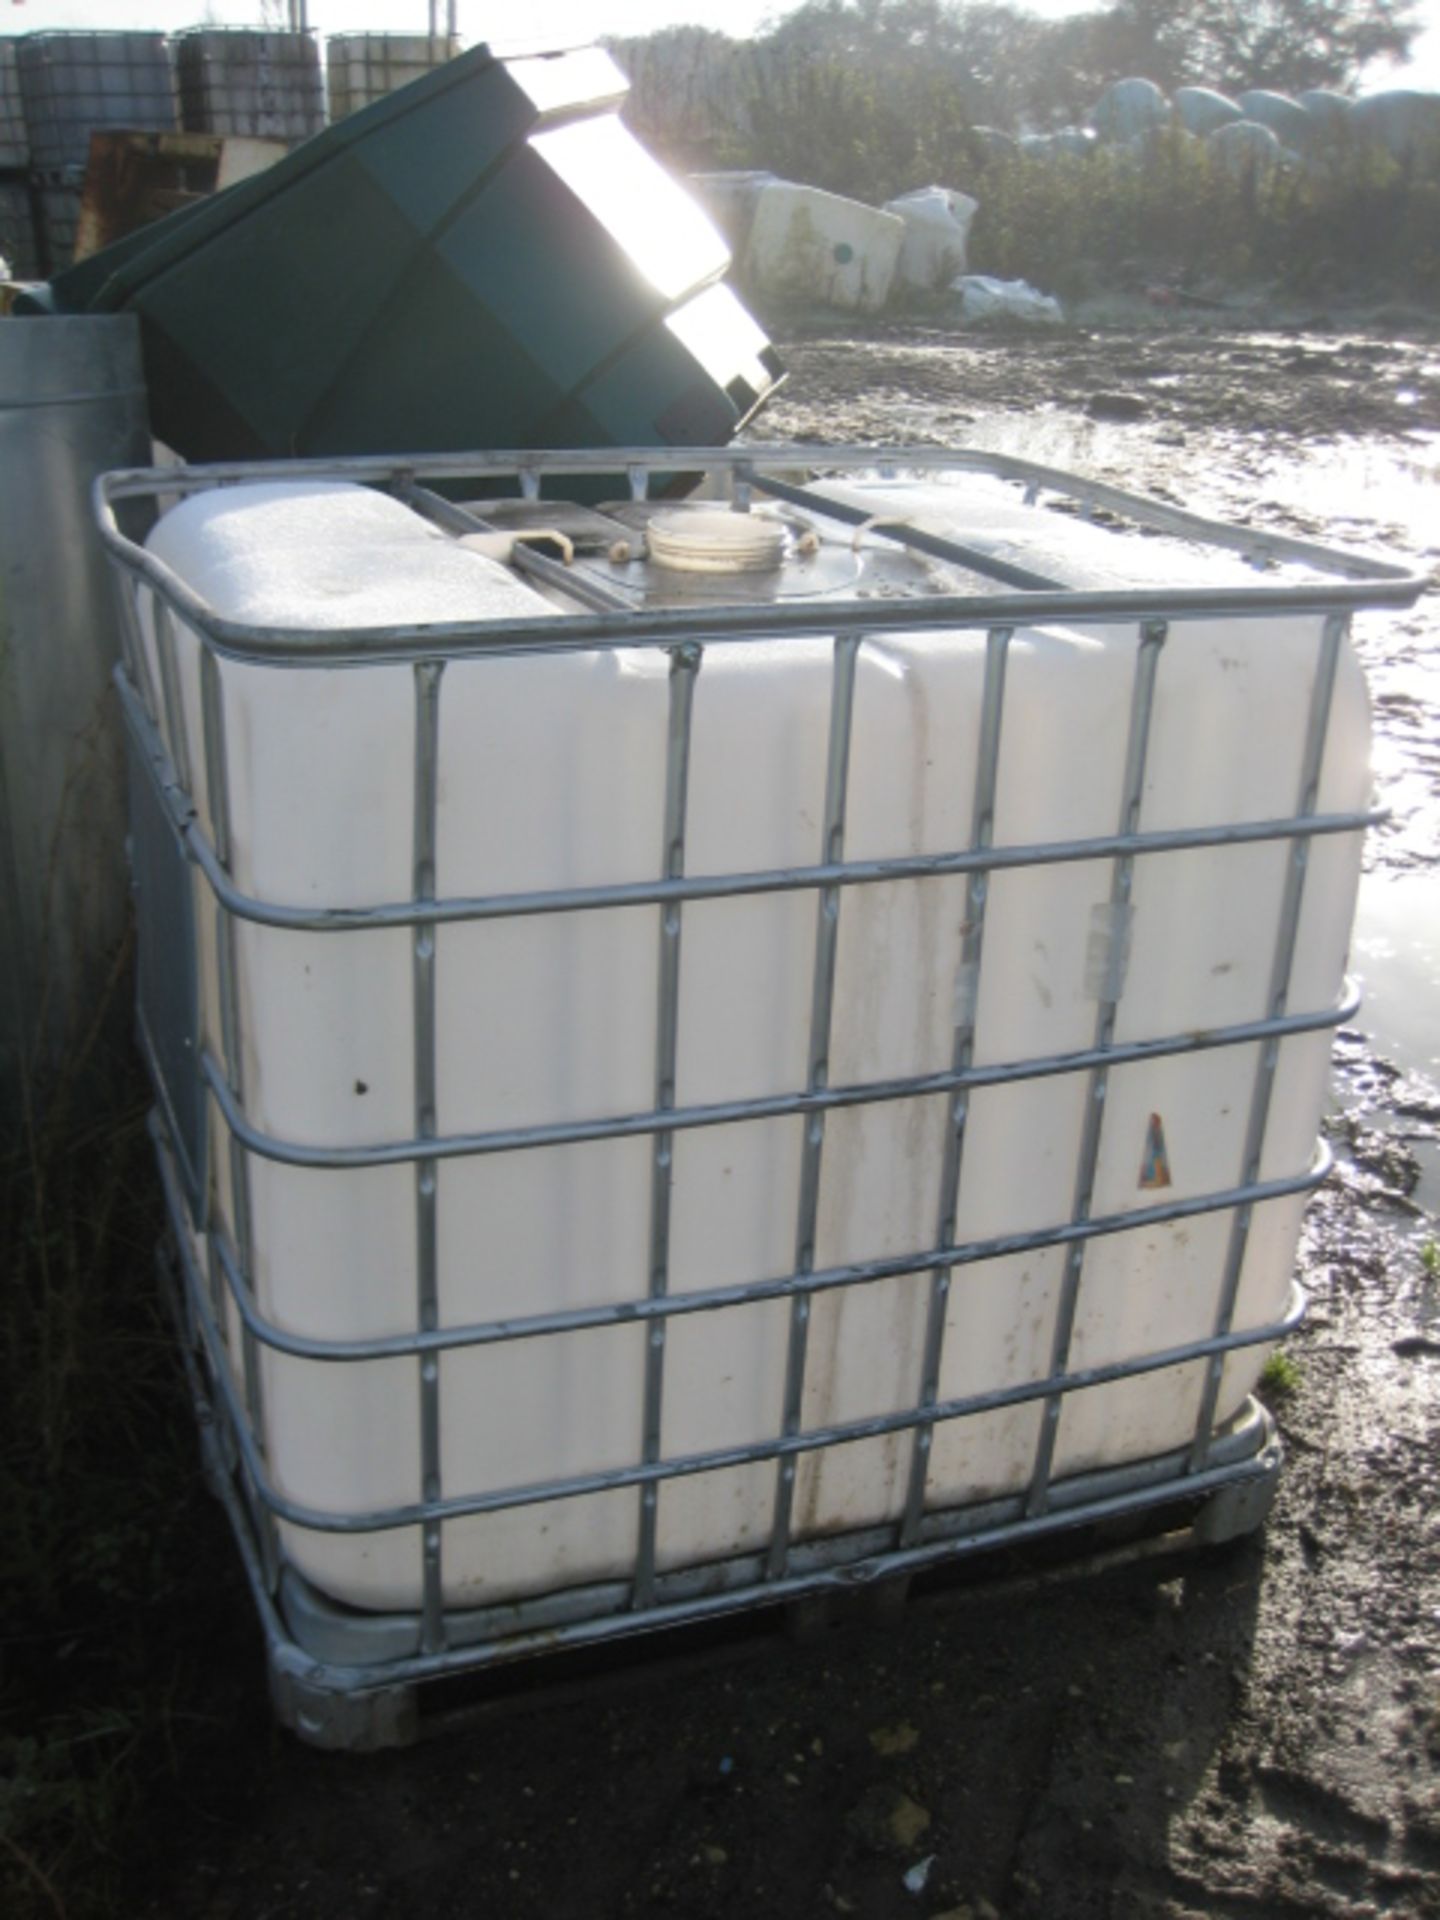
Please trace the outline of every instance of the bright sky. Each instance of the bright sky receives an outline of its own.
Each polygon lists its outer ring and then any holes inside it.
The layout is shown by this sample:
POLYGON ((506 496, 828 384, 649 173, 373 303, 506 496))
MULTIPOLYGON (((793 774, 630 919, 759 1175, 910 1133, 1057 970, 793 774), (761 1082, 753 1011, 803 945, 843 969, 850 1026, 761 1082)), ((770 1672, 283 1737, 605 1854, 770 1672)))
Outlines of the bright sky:
MULTIPOLYGON (((785 0, 528 0, 459 0, 459 26, 465 40, 574 43, 610 34, 639 34, 667 25, 693 21, 717 27, 735 36, 747 35, 768 19, 790 10, 785 0)), ((264 0, 0 0, 0 32, 21 32, 49 27, 156 27, 172 30, 207 19, 220 24, 255 24, 262 16, 264 0)), ((377 30, 424 31, 428 21, 428 0, 309 0, 310 24, 321 32, 377 30)), ((1370 88, 1409 85, 1440 89, 1440 0, 1422 0, 1418 12, 1426 27, 1408 69, 1381 68, 1371 77, 1370 88)), ((1088 10, 1104 0, 1023 0, 1033 11, 1053 16, 1088 10)))

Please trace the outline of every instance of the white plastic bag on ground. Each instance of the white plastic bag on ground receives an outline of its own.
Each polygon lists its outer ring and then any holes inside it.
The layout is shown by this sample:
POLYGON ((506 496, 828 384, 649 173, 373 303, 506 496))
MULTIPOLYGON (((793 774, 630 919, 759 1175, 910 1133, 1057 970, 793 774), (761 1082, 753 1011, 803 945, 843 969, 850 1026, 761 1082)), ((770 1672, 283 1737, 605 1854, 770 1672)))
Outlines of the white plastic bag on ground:
POLYGON ((982 275, 964 275, 953 281, 951 290, 959 296, 961 319, 969 325, 1001 321, 1033 325, 1061 325, 1064 321, 1063 309, 1056 298, 1041 293, 1023 280, 1004 280, 982 275))
POLYGON ((968 233, 979 203, 962 193, 934 185, 905 194, 885 204, 884 211, 905 220, 906 230, 899 257, 898 278, 904 286, 928 292, 940 291, 965 271, 968 233))

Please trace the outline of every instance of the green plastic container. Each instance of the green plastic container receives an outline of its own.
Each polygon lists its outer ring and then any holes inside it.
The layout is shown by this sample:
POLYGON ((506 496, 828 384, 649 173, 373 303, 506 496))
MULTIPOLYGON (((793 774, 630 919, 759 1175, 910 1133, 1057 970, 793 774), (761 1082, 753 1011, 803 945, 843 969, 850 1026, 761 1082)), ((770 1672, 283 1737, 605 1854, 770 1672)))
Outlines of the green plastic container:
POLYGON ((268 170, 139 232, 57 276, 36 304, 63 313, 137 312, 156 435, 189 460, 529 447, 715 444, 727 440, 780 378, 780 361, 761 330, 722 281, 730 256, 704 215, 619 122, 625 79, 599 48, 501 61, 481 45, 308 141, 268 170))

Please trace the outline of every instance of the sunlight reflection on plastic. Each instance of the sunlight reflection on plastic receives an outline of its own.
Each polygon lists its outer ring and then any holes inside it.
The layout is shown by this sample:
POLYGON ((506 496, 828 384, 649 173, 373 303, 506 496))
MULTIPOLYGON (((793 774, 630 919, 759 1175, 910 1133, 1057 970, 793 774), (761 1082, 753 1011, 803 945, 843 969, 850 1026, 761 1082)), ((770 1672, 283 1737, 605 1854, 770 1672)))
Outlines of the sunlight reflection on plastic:
POLYGON ((612 113, 547 130, 531 136, 529 143, 629 255, 642 273, 665 298, 674 299, 724 272, 731 258, 723 238, 700 209, 612 113))
POLYGON ((768 343, 766 336, 727 285, 713 285, 668 316, 665 324, 718 385, 726 387, 738 376, 756 394, 764 392, 771 379, 760 356, 768 343))

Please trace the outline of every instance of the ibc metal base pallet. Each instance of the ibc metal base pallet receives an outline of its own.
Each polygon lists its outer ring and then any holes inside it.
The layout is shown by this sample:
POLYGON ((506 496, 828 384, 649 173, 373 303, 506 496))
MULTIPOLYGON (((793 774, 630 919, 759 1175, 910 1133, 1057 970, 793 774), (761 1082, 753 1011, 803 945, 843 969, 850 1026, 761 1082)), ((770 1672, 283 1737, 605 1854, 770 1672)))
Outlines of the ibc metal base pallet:
MULTIPOLYGON (((878 1613, 903 1604, 913 1577, 970 1563, 982 1573, 1010 1549, 1047 1546, 1062 1552, 1039 1579, 1089 1574, 1151 1556, 1225 1544, 1262 1527, 1273 1503, 1284 1452, 1271 1414, 1253 1397, 1214 1441, 1211 1469, 1199 1477, 1188 1471, 1186 1451, 1054 1483, 1047 1513, 1027 1519, 1023 1495, 930 1516, 931 1539, 905 1553, 891 1551, 893 1527, 834 1537, 794 1551, 790 1578, 766 1582, 762 1554, 657 1578, 655 1604, 642 1615, 631 1610, 629 1582, 573 1589, 514 1606, 451 1612, 445 1619, 446 1654, 425 1656, 421 1613, 370 1614, 338 1605, 288 1567, 271 1583, 221 1394, 212 1392, 188 1294, 199 1279, 176 1239, 168 1237, 156 1255, 160 1282, 181 1334, 180 1345, 198 1426, 206 1486, 227 1513, 265 1636, 269 1691, 277 1720, 309 1746, 362 1753, 412 1743, 430 1727, 448 1724, 455 1679, 514 1664, 726 1619, 739 1620, 784 1606, 791 1637, 806 1639, 867 1600, 878 1613), (1086 1553, 1121 1528, 1123 1543, 1086 1553)), ((158 1117, 151 1126, 164 1161, 163 1137, 158 1117)))

